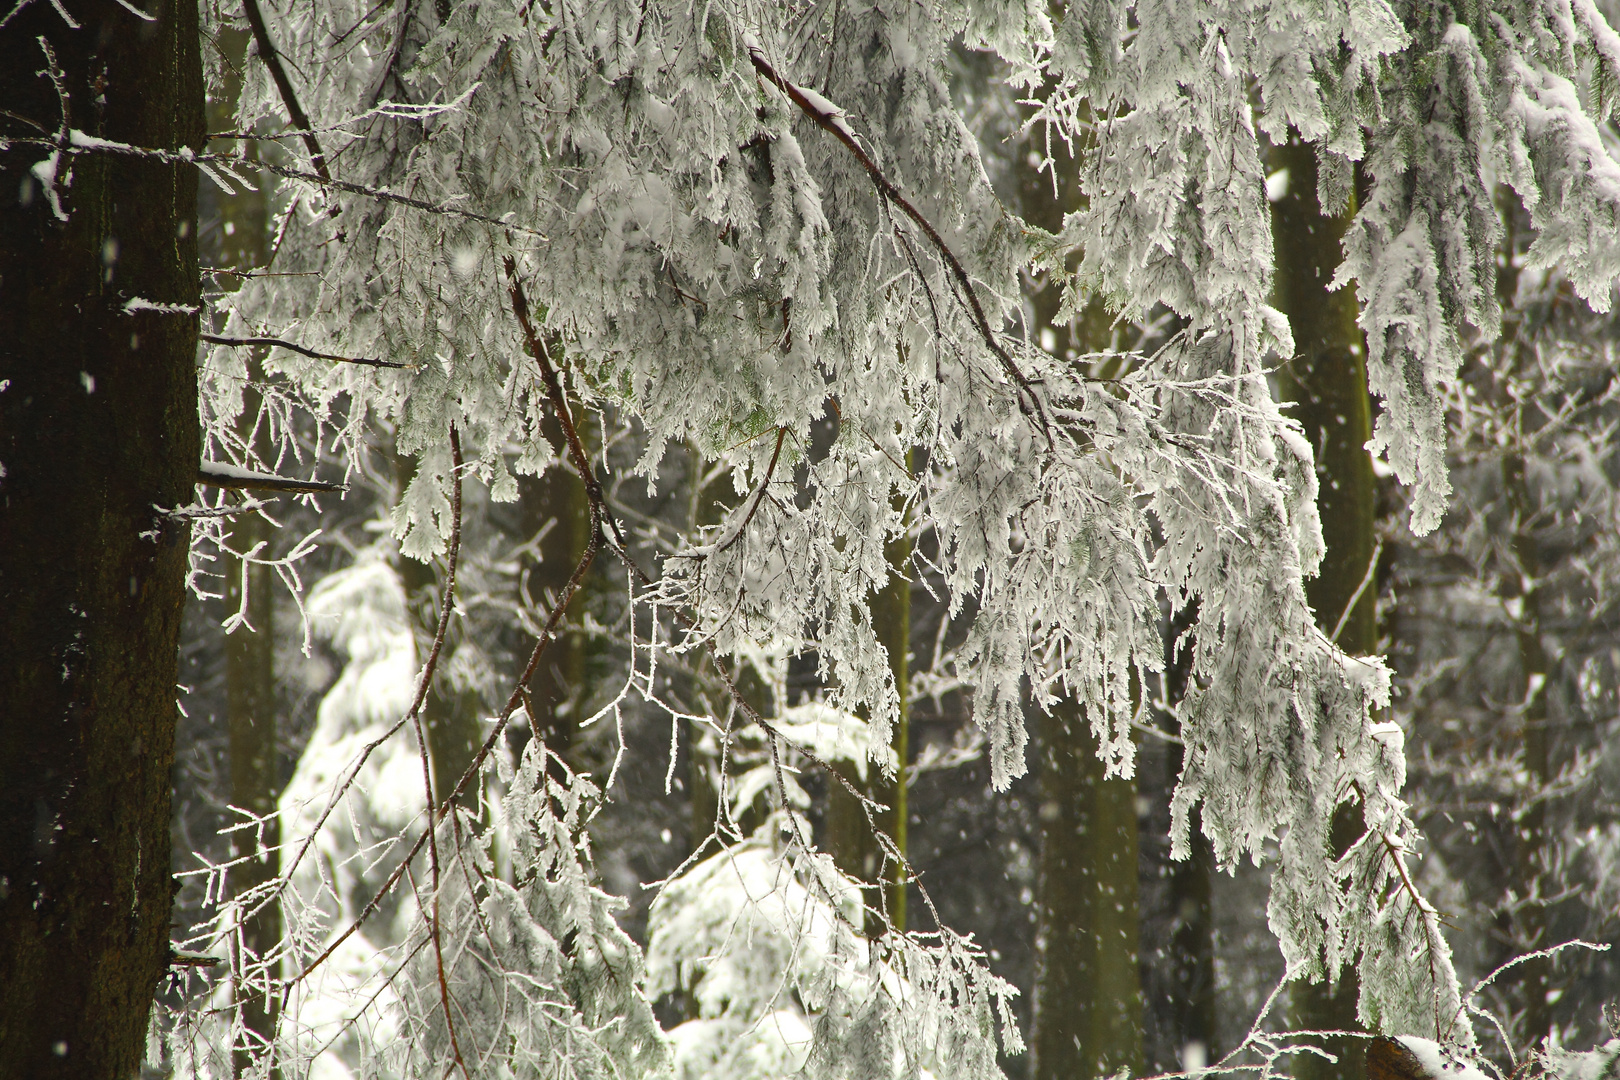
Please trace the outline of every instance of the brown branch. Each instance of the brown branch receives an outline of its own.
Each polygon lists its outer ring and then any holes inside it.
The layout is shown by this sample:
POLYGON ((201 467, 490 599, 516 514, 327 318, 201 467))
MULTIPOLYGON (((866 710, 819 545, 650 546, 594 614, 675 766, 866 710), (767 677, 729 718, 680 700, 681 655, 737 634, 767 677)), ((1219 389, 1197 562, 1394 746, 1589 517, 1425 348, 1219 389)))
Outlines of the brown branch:
MULTIPOLYGON (((764 497, 772 478, 787 431, 787 426, 778 426, 777 437, 772 456, 745 515, 732 534, 723 541, 708 554, 716 555, 721 554, 735 544, 742 536, 764 497)), ((622 548, 623 542, 621 538, 620 543, 622 548)))
POLYGON ((313 169, 323 180, 331 180, 324 153, 300 104, 287 74, 281 57, 272 40, 256 0, 244 0, 245 14, 257 46, 258 55, 265 63, 277 88, 280 97, 293 125, 297 129, 310 155, 313 169))
POLYGON ((171 948, 168 957, 168 967, 210 967, 225 963, 223 959, 209 955, 188 953, 177 951, 171 948))
POLYGON ((1018 385, 1021 411, 1038 418, 1044 430, 1048 424, 1044 409, 1033 386, 995 336, 965 268, 933 225, 884 173, 867 152, 861 147, 840 115, 830 112, 808 96, 804 90, 778 72, 757 47, 749 46, 750 59, 757 73, 784 93, 802 112, 844 145, 864 168, 882 198, 900 207, 925 235, 947 265, 964 295, 979 333, 1006 373, 1018 385))
POLYGON ((198 337, 200 341, 218 345, 241 347, 264 345, 279 347, 311 358, 380 368, 399 369, 409 369, 409 364, 373 358, 357 358, 321 352, 280 338, 260 336, 244 338, 221 336, 199 332, 198 337))

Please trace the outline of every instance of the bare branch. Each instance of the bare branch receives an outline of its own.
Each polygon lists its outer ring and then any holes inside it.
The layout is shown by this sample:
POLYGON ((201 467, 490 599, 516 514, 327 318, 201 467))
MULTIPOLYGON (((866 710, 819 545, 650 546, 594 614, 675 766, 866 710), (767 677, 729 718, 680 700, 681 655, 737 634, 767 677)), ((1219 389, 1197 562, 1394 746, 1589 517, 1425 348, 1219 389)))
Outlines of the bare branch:
POLYGON ((239 490, 261 490, 300 493, 322 493, 346 490, 346 485, 312 480, 303 480, 250 470, 219 462, 204 461, 199 464, 198 483, 207 486, 239 490))
POLYGON ((268 69, 293 125, 297 129, 311 157, 312 167, 323 180, 331 180, 324 153, 299 102, 256 0, 244 0, 245 14, 257 46, 258 53, 268 69))
POLYGON ((246 338, 228 337, 199 332, 198 337, 200 341, 218 345, 241 347, 264 345, 279 347, 312 358, 389 369, 409 369, 409 365, 403 363, 374 358, 358 358, 320 352, 280 338, 259 336, 246 338))

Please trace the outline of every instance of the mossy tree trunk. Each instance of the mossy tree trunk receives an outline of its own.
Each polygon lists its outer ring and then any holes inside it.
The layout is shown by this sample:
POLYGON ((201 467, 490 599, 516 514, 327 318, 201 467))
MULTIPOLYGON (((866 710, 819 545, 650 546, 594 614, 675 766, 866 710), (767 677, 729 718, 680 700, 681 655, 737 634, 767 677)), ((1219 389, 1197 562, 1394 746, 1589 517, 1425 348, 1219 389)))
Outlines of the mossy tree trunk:
MULTIPOLYGON (((1342 240, 1354 211, 1353 205, 1336 215, 1324 215, 1318 201, 1316 149, 1295 141, 1272 149, 1271 169, 1288 171, 1286 193, 1272 203, 1278 305, 1288 318, 1295 340, 1295 355, 1280 373, 1281 387, 1315 452, 1319 486, 1318 505, 1326 547, 1319 574, 1305 586, 1319 627, 1352 656, 1376 652, 1376 583, 1372 580, 1375 543, 1376 488, 1371 459, 1365 448, 1371 425, 1363 336, 1357 322, 1357 300, 1353 288, 1327 289, 1342 257, 1342 240)), ((1354 968, 1347 968, 1334 979, 1295 987, 1293 1025, 1314 1030, 1359 1030, 1357 1007, 1359 985, 1354 968)), ((1364 1040, 1327 1039, 1327 1048, 1339 1058, 1336 1065, 1309 1053, 1295 1057, 1295 1074, 1302 1080, 1359 1080, 1364 1070, 1364 1040)), ((1335 815, 1331 841, 1341 853, 1362 833, 1360 811, 1346 804, 1335 815)))
MULTIPOLYGON (((464 628, 454 617, 449 623, 433 683, 424 704, 422 714, 434 803, 439 803, 454 790, 481 747, 483 737, 482 718, 483 704, 476 690, 453 685, 451 661, 464 628)), ((446 568, 398 553, 393 562, 404 591, 418 649, 418 663, 425 661, 438 627, 446 568)), ((394 450, 392 460, 398 490, 403 493, 415 464, 394 450)), ((480 796, 478 783, 470 783, 462 792, 456 805, 477 814, 480 796)))
MULTIPOLYGON (((42 186, 44 148, 14 143, 0 152, 0 577, 0 747, 0 1048, 0 1077, 124 1078, 139 1071, 152 997, 169 963, 170 819, 178 645, 190 528, 162 512, 192 502, 199 458, 195 314, 125 309, 132 297, 194 309, 199 302, 195 171, 138 158, 84 155, 58 162, 55 189, 42 186)), ((74 29, 51 4, 24 6, 0 32, 0 134, 25 138, 67 127, 140 146, 201 149, 204 118, 196 5, 190 0, 157 0, 141 6, 156 18, 146 23, 113 0, 73 3, 74 29), (41 38, 51 45, 64 96, 54 90, 41 38)))
MULTIPOLYGON (((525 528, 531 537, 543 535, 526 579, 526 597, 539 619, 544 620, 564 591, 589 540, 589 507, 583 482, 565 462, 559 462, 540 477, 521 480, 521 503, 525 528)), ((585 675, 585 646, 578 634, 564 633, 550 644, 527 688, 534 715, 530 716, 530 733, 572 766, 579 767, 572 755, 585 675)), ((548 421, 546 433, 554 445, 562 445, 561 431, 554 421, 548 421)))
MULTIPOLYGON (((905 868, 891 859, 887 863, 872 826, 889 836, 903 855, 907 851, 908 809, 910 636, 912 591, 909 576, 913 543, 904 535, 887 543, 885 550, 889 573, 887 583, 872 596, 871 609, 874 633, 887 654, 889 667, 899 696, 899 712, 890 741, 898 763, 893 777, 885 776, 880 765, 868 761, 864 780, 848 762, 841 766, 841 773, 852 786, 888 809, 869 821, 859 800, 843 786, 829 779, 826 818, 826 844, 837 866, 848 875, 882 890, 879 895, 868 896, 867 903, 881 911, 894 929, 903 933, 907 924, 907 885, 905 868)), ((867 931, 876 935, 883 929, 882 920, 868 917, 867 931)))

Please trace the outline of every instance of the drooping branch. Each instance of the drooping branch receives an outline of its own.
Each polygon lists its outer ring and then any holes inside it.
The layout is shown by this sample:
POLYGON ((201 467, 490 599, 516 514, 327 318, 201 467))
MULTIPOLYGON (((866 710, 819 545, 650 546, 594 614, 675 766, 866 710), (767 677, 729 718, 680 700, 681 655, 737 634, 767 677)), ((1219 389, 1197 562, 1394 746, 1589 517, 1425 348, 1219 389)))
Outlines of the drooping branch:
POLYGON ((801 111, 845 146, 865 170, 882 198, 900 208, 926 236, 952 274, 961 290, 980 336, 1018 388, 1021 409, 1047 426, 1045 411, 1033 385, 998 339, 989 323, 966 269, 934 226, 887 176, 856 139, 843 114, 817 92, 799 86, 777 71, 756 43, 750 42, 748 48, 752 64, 759 75, 786 95, 801 111))
POLYGON ((409 365, 399 362, 373 358, 351 357, 321 352, 280 338, 264 336, 257 336, 244 338, 223 336, 199 332, 198 337, 200 341, 223 346, 244 347, 263 345, 278 347, 315 359, 390 369, 408 369, 409 365))

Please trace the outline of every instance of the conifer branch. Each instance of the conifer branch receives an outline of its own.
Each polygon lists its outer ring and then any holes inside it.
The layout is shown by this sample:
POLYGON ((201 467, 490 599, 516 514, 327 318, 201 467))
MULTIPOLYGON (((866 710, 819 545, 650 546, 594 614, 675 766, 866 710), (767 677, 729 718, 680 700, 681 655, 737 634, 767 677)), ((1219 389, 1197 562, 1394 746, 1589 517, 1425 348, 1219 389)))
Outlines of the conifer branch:
POLYGON ((778 72, 755 43, 749 42, 748 49, 751 61, 759 75, 784 93, 801 111, 845 146, 868 174, 881 198, 899 207, 922 231, 950 270, 962 292, 980 336, 1018 388, 1021 410, 1035 418, 1046 428, 1049 423, 1036 390, 998 339, 990 325, 966 269, 934 226, 888 177, 859 143, 842 115, 817 93, 802 88, 778 72))
POLYGON ((331 181, 325 155, 299 102, 279 53, 272 39, 256 0, 244 0, 244 11, 257 47, 258 54, 270 73, 288 115, 310 154, 312 167, 323 180, 331 181))

